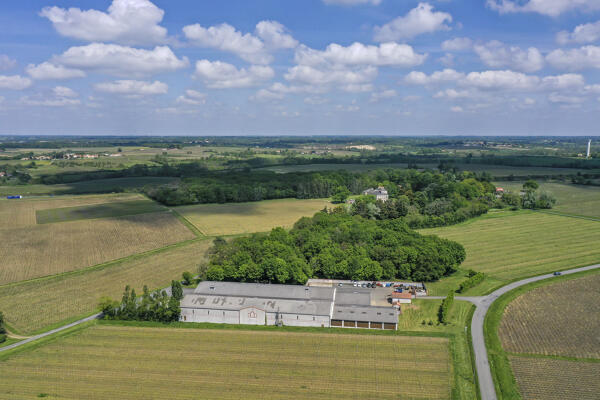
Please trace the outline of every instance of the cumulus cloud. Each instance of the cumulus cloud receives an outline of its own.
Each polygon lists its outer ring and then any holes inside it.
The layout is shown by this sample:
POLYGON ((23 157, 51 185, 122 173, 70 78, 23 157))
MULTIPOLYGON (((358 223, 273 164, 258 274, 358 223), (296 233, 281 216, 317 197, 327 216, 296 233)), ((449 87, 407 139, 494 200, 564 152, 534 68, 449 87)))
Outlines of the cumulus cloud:
POLYGON ((332 85, 347 91, 367 91, 371 89, 369 83, 375 79, 378 73, 377 68, 369 66, 351 70, 347 69, 316 68, 312 66, 304 65, 298 65, 290 68, 284 76, 286 80, 296 83, 305 84, 313 86, 326 85, 332 85))
POLYGON ((98 91, 107 93, 124 95, 135 96, 166 94, 168 91, 168 85, 162 82, 158 81, 151 82, 147 81, 129 80, 119 80, 112 82, 105 82, 94 85, 94 88, 98 91))
POLYGON ((560 90, 564 90, 575 89, 584 87, 585 83, 584 77, 579 74, 566 74, 554 76, 549 76, 542 78, 542 89, 560 90))
POLYGON ((462 107, 460 106, 452 106, 450 109, 452 112, 459 113, 464 111, 462 107))
POLYGON ((392 21, 380 27, 375 27, 375 31, 374 40, 381 42, 385 42, 410 39, 422 34, 435 32, 441 30, 451 30, 447 23, 452 22, 452 17, 449 13, 433 11, 433 6, 427 3, 419 3, 416 8, 412 9, 404 16, 398 17, 392 21))
POLYGON ((524 12, 533 12, 549 16, 555 17, 565 12, 576 10, 587 11, 591 11, 600 9, 600 2, 597 0, 524 0, 520 1, 506 0, 487 0, 487 6, 501 14, 524 12))
POLYGON ((315 66, 327 63, 341 65, 359 65, 411 67, 422 64, 428 56, 425 54, 417 54, 412 47, 405 44, 391 43, 383 43, 378 46, 366 45, 356 42, 351 45, 346 47, 333 43, 327 46, 325 50, 321 51, 302 46, 298 48, 295 54, 295 60, 297 64, 304 65, 315 66))
POLYGON ((426 74, 420 71, 412 71, 404 77, 404 81, 405 83, 417 85, 431 85, 440 83, 457 81, 460 79, 464 78, 465 74, 457 71, 453 69, 445 69, 441 71, 436 71, 429 75, 426 74))
POLYGON ((63 86, 56 86, 52 91, 53 91, 53 93, 56 97, 75 98, 79 96, 79 94, 70 88, 63 86))
POLYGON ((446 40, 441 44, 441 48, 445 51, 462 51, 469 50, 473 47, 473 42, 470 38, 464 37, 458 37, 452 39, 446 40))
POLYGON ((85 46, 71 47, 61 55, 53 57, 52 63, 76 69, 94 71, 116 76, 129 77, 142 77, 164 72, 170 72, 187 67, 189 63, 186 57, 179 59, 168 46, 158 46, 151 50, 141 49, 111 44, 93 43, 85 46))
POLYGON ((32 83, 31 79, 17 75, 8 76, 4 75, 0 75, 0 89, 18 90, 22 90, 31 87, 32 83))
POLYGON ((274 72, 272 68, 265 66, 254 65, 247 68, 237 68, 231 64, 219 61, 200 60, 196 62, 195 77, 202 79, 207 87, 221 89, 250 87, 258 85, 273 78, 274 72))
POLYGON ((534 89, 540 80, 537 76, 533 76, 509 70, 493 70, 495 71, 471 72, 465 78, 461 80, 461 84, 485 90, 529 90, 534 89))
POLYGON ((591 43, 600 40, 600 21, 596 21, 598 22, 584 24, 576 26, 573 32, 563 31, 559 32, 556 37, 557 42, 562 45, 573 43, 582 44, 587 43, 591 43))
POLYGON ((595 68, 600 70, 600 47, 591 45, 567 50, 559 49, 553 51, 546 56, 546 60, 555 68, 573 71, 578 70, 591 69, 595 68))
POLYGON ((273 57, 269 52, 274 50, 286 48, 294 48, 299 44, 292 36, 288 34, 284 26, 276 21, 260 21, 255 28, 256 36, 250 33, 243 34, 230 25, 225 23, 218 25, 206 28, 199 24, 189 25, 183 28, 184 36, 194 44, 199 46, 219 49, 219 50, 232 53, 249 62, 256 64, 268 64, 273 61, 273 57))
POLYGON ((468 98, 473 97, 473 93, 471 91, 467 90, 445 89, 447 90, 439 91, 432 97, 437 98, 457 99, 464 98, 468 98))
POLYGON ((31 96, 24 96, 20 98, 19 103, 29 106, 60 107, 81 105, 81 102, 78 98, 79 94, 70 88, 63 86, 57 86, 48 92, 35 94, 31 96))
POLYGON ((249 98, 252 100, 263 102, 278 100, 280 100, 284 98, 286 96, 282 93, 276 92, 266 89, 260 89, 257 93, 249 98))
POLYGON ((368 4, 373 5, 378 5, 380 4, 382 0, 323 0, 324 3, 328 5, 332 5, 351 6, 368 4))
POLYGON ((86 75, 84 71, 68 68, 61 65, 56 65, 49 62, 44 62, 38 65, 30 64, 25 68, 28 75, 37 80, 61 80, 85 77, 86 75))
POLYGON ((186 104, 191 105, 202 105, 206 103, 206 94, 192 89, 186 90, 184 95, 178 97, 176 101, 178 103, 186 104))
POLYGON ((13 59, 6 55, 2 54, 0 54, 0 70, 6 70, 14 68, 17 64, 16 60, 13 59))
POLYGON ((572 96, 556 93, 552 93, 548 96, 548 100, 553 103, 557 103, 571 105, 577 105, 583 103, 585 100, 585 98, 577 96, 572 96))
POLYGON ((165 12, 147 0, 114 0, 106 12, 95 10, 82 10, 78 8, 65 9, 58 7, 46 7, 39 14, 49 19, 58 33, 64 36, 81 40, 94 42, 96 41, 111 42, 129 45, 143 45, 163 43, 167 41, 167 30, 159 25, 163 18, 165 12))
POLYGON ((479 56, 482 61, 486 66, 494 68, 509 68, 524 72, 534 72, 543 68, 544 64, 544 58, 540 51, 535 47, 531 47, 525 50, 515 46, 507 46, 501 42, 494 40, 487 43, 475 45, 474 50, 479 56))
POLYGON ((390 89, 375 93, 372 93, 369 102, 374 103, 380 102, 382 100, 392 98, 397 96, 397 92, 394 90, 390 89))

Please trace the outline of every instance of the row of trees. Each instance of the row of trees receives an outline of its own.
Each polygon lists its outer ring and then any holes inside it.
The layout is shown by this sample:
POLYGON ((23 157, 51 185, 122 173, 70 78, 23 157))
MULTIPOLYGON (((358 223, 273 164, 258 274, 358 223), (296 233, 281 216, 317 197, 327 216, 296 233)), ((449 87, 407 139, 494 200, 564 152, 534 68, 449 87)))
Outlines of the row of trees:
POLYGON ((470 270, 468 279, 467 279, 460 284, 458 289, 455 291, 458 293, 462 293, 468 289, 473 287, 477 285, 482 282, 485 276, 484 273, 480 272, 476 272, 472 270, 470 270))
POLYGON ((452 306, 454 302, 454 291, 450 291, 446 297, 442 302, 438 311, 438 318, 440 323, 446 324, 450 321, 449 314, 452 306))
POLYGON ((320 212, 311 218, 306 217, 299 220, 289 232, 281 228, 274 229, 268 234, 260 234, 234 239, 230 242, 216 240, 210 252, 209 264, 206 275, 209 280, 286 283, 304 284, 308 278, 351 279, 355 280, 406 279, 421 281, 432 281, 452 273, 465 258, 465 251, 461 244, 434 236, 423 236, 412 230, 400 219, 377 221, 349 215, 342 208, 329 212, 320 212))
POLYGON ((6 334, 7 332, 5 327, 4 316, 2 312, 0 312, 0 343, 2 343, 6 341, 6 334))
POLYGON ((164 290, 157 290, 151 293, 146 286, 144 286, 142 295, 138 297, 134 289, 127 285, 125 289, 120 303, 109 298, 103 298, 100 303, 100 309, 104 314, 104 318, 115 320, 131 320, 144 321, 169 322, 178 321, 180 316, 180 302, 183 297, 183 289, 180 282, 176 281, 172 281, 171 288, 171 296, 164 290))

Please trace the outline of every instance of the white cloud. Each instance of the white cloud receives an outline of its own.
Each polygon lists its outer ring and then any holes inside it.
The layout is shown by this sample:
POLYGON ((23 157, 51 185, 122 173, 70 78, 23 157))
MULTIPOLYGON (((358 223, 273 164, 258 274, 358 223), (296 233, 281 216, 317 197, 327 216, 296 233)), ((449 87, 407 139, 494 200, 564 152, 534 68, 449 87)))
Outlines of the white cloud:
POLYGON ((450 109, 452 112, 459 113, 464 111, 462 107, 460 106, 452 106, 450 109))
POLYGON ((421 85, 430 85, 439 83, 456 81, 464 77, 466 75, 453 69, 445 69, 441 71, 436 71, 429 75, 426 74, 420 71, 413 71, 406 75, 403 81, 410 84, 421 85))
POLYGON ((79 99, 65 98, 48 98, 38 97, 24 96, 20 99, 20 103, 30 106, 37 106, 56 107, 75 106, 81 104, 81 102, 79 99))
POLYGON ((492 9, 499 12, 501 14, 523 12, 533 12, 549 16, 555 17, 565 12, 574 10, 591 11, 600 9, 600 2, 597 0, 521 0, 517 2, 510 0, 487 0, 487 5, 492 9))
POLYGON ((548 98, 550 102, 554 103, 558 103, 574 105, 583 103, 586 99, 582 97, 565 95, 557 93, 551 93, 548 98))
POLYGON ((105 82, 94 85, 94 88, 98 91, 107 93, 116 94, 135 96, 166 94, 168 91, 168 85, 159 81, 150 82, 146 81, 130 80, 118 80, 113 82, 105 82))
POLYGON ((207 95, 204 93, 195 90, 189 89, 186 90, 184 95, 178 97, 176 101, 178 103, 192 105, 203 105, 206 103, 206 99, 207 95))
POLYGON ((285 97, 284 94, 276 92, 266 89, 261 89, 249 99, 263 102, 283 99, 285 97))
POLYGON ((142 77, 164 72, 170 72, 187 67, 189 63, 186 57, 179 59, 168 46, 158 46, 151 50, 141 49, 111 44, 93 43, 85 46, 71 47, 61 55, 53 57, 52 62, 64 66, 77 69, 95 71, 117 76, 130 77, 142 77))
POLYGON ((40 80, 60 80, 85 77, 86 76, 85 72, 77 69, 67 68, 61 65, 56 65, 49 62, 44 62, 38 65, 30 64, 26 67, 26 71, 33 79, 40 80))
POLYGON ((537 76, 533 76, 508 70, 503 70, 495 71, 471 72, 461 81, 461 84, 485 90, 530 90, 535 88, 539 84, 540 80, 537 76))
POLYGON ((331 69, 326 67, 322 69, 304 65, 299 65, 290 68, 284 76, 288 81, 316 86, 323 85, 334 85, 348 91, 356 91, 357 88, 366 89, 366 87, 357 85, 368 84, 375 79, 378 73, 377 68, 370 66, 352 70, 348 69, 331 69))
POLYGON ((31 79, 17 75, 8 76, 4 75, 0 75, 0 89, 18 90, 22 90, 31 87, 32 83, 31 79))
POLYGON ((466 37, 458 37, 452 39, 446 40, 442 43, 441 48, 445 51, 463 51, 472 49, 473 44, 472 40, 466 37))
POLYGON ((433 97, 436 98, 446 98, 451 99, 468 98, 473 97, 473 93, 471 91, 467 90, 445 89, 447 90, 437 92, 433 97))
POLYGON ((428 55, 416 53, 411 46, 405 44, 391 43, 383 43, 378 46, 370 45, 366 45, 356 42, 351 45, 346 47, 335 43, 329 44, 324 51, 321 51, 302 46, 298 48, 295 54, 295 62, 302 65, 315 66, 326 63, 342 65, 362 65, 411 67, 422 64, 428 55))
POLYGON ((397 96, 397 92, 394 90, 390 89, 380 92, 376 93, 372 93, 369 101, 372 103, 376 103, 382 100, 392 98, 397 96))
POLYGON ((267 66, 260 66, 254 65, 249 67, 248 69, 244 68, 237 69, 234 65, 219 61, 212 62, 208 60, 201 60, 196 62, 195 76, 202 79, 207 87, 220 89, 231 88, 238 88, 255 86, 273 78, 274 74, 273 69, 267 66))
POLYGON ((6 55, 2 54, 0 54, 0 70, 6 70, 14 68, 17 64, 16 60, 13 59, 6 55))
POLYGON ((359 5, 367 4, 374 5, 378 5, 380 4, 382 0, 323 0, 324 3, 330 5, 352 6, 359 5))
POLYGON ((576 43, 580 44, 596 42, 596 41, 600 40, 600 21, 596 21, 598 22, 584 24, 576 26, 573 32, 562 31, 557 34, 556 39, 559 44, 563 45, 571 43, 576 43))
POLYGON ((256 26, 256 35, 261 38, 268 49, 285 49, 294 48, 298 45, 298 41, 291 36, 286 30, 285 26, 276 21, 261 21, 256 26))
POLYGON ((452 22, 452 17, 449 13, 433 11, 433 6, 427 3, 419 3, 417 7, 411 10, 404 16, 398 17, 392 21, 380 27, 375 27, 375 31, 374 40, 381 42, 385 42, 410 39, 421 34, 430 33, 442 30, 449 30, 450 28, 446 23, 452 22))
POLYGON ((56 86, 53 90, 53 94, 57 97, 71 98, 75 98, 79 96, 79 94, 70 88, 62 86, 56 86))
POLYGON ((455 62, 455 58, 454 54, 449 53, 445 53, 444 56, 440 57, 438 60, 441 64, 447 67, 451 67, 453 66, 455 62))
POLYGON ((546 56, 546 60, 555 68, 574 71, 579 70, 595 68, 600 68, 600 47, 590 45, 568 50, 558 49, 553 51, 546 56))
POLYGON ((159 25, 165 12, 147 0, 113 0, 106 13, 98 10, 88 10, 84 11, 78 8, 65 9, 57 7, 46 7, 39 14, 49 19, 58 33, 64 36, 81 40, 93 42, 97 41, 118 43, 130 45, 141 45, 165 43, 167 39, 167 30, 159 25))
POLYGON ((572 89, 583 88, 585 84, 584 77, 579 74, 562 74, 564 75, 550 76, 544 77, 541 82, 543 89, 560 90, 567 90, 572 89))
POLYGON ((329 99, 317 96, 310 96, 312 97, 307 97, 303 100, 305 104, 314 105, 320 105, 325 104, 329 102, 329 99))
POLYGON ((479 56, 483 63, 487 66, 493 68, 509 68, 524 72, 534 72, 543 68, 544 64, 544 57, 538 49, 533 47, 528 48, 526 51, 516 46, 507 46, 501 42, 494 40, 487 43, 475 45, 474 50, 479 56))

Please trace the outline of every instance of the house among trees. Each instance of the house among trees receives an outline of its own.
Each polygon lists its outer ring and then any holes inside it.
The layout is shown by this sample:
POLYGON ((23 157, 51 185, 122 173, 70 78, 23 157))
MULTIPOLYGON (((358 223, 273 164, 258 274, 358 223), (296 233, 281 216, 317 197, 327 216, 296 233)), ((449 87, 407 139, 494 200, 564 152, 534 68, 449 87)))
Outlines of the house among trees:
POLYGON ((384 202, 388 200, 389 196, 388 195, 388 191, 382 186, 380 186, 376 189, 370 188, 364 191, 363 190, 363 195, 371 195, 375 196, 376 200, 380 200, 384 202))

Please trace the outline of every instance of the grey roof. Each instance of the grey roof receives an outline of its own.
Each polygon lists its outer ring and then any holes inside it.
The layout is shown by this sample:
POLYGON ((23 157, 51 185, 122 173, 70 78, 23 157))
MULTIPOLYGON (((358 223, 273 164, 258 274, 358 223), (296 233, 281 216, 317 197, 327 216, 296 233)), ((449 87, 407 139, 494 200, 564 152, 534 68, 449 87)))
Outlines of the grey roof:
POLYGON ((332 301, 334 296, 334 288, 328 287, 312 287, 296 285, 269 284, 249 283, 204 281, 199 284, 194 292, 195 294, 216 295, 278 299, 324 300, 328 301, 332 301))
POLYGON ((395 308, 391 307, 360 306, 343 305, 335 305, 332 320, 364 321, 391 323, 398 323, 399 312, 395 308))
POLYGON ((369 306, 371 303, 371 289, 352 287, 337 287, 336 293, 335 300, 336 305, 362 305, 369 306))
POLYGON ((203 309, 207 308, 219 310, 231 310, 236 311, 253 306, 268 312, 276 313, 275 312, 295 314, 300 314, 329 316, 331 311, 332 301, 318 300, 283 299, 271 298, 264 298, 233 296, 219 296, 196 294, 185 296, 181 303, 181 308, 192 308, 203 309))

